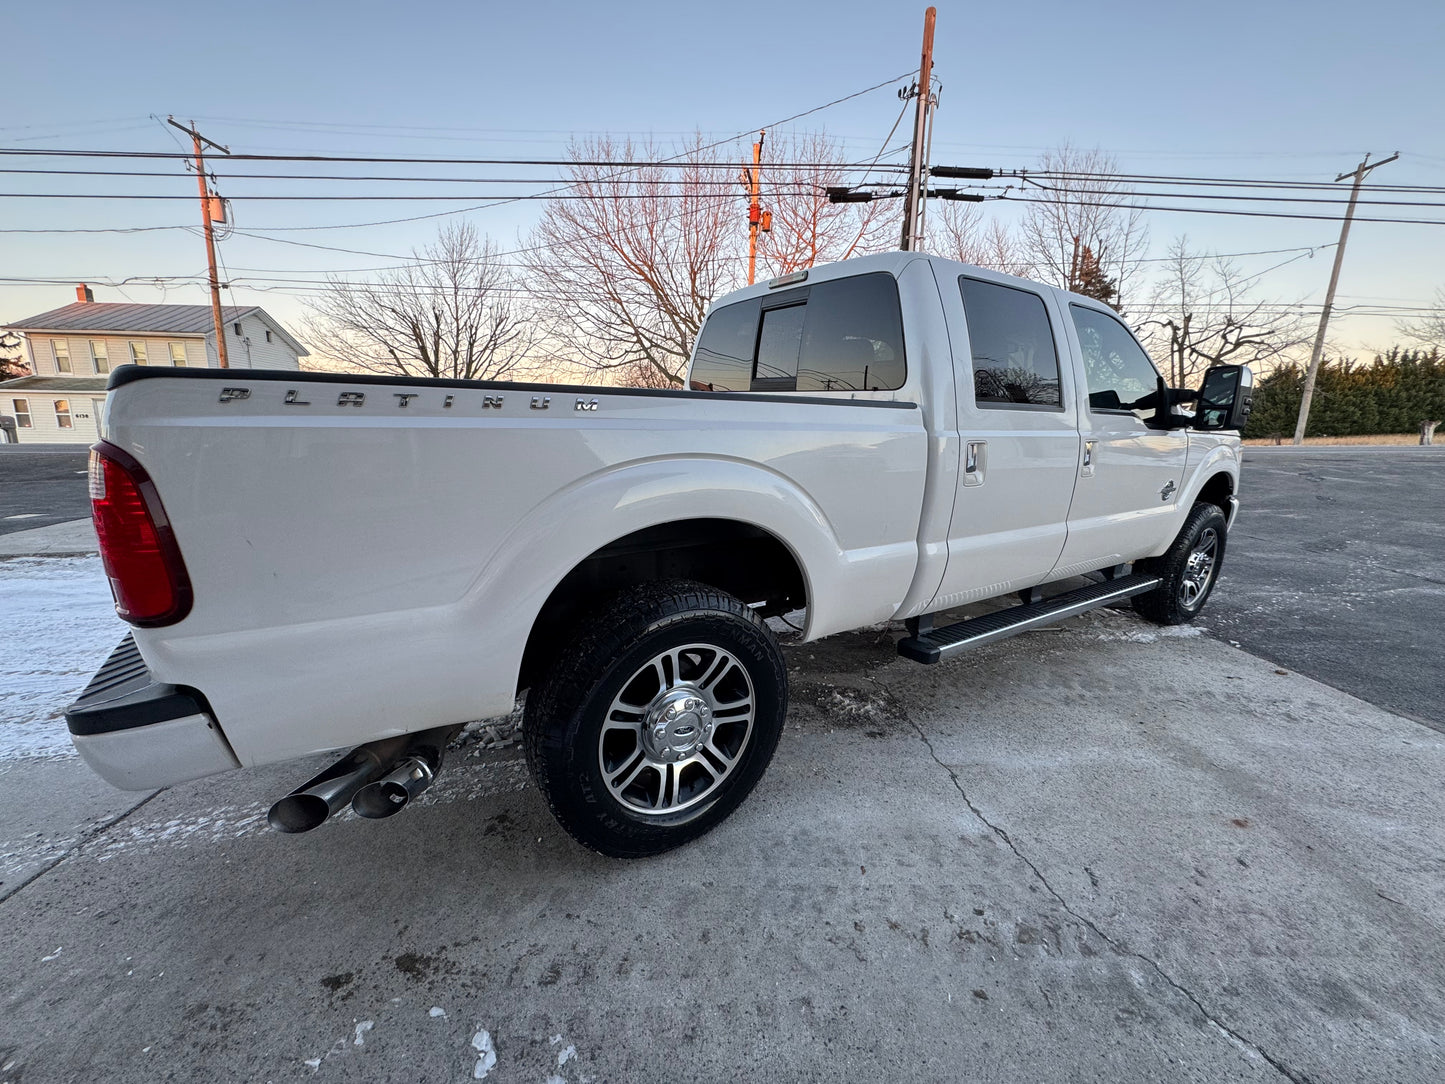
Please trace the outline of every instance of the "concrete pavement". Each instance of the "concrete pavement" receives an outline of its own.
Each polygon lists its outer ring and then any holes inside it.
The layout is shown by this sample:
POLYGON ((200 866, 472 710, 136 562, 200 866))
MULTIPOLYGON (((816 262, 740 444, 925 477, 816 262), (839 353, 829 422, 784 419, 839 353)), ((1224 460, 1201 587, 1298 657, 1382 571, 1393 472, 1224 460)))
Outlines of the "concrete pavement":
MULTIPOLYGON (((419 807, 380 824, 345 818, 299 838, 264 830, 265 804, 307 774, 308 763, 230 775, 164 791, 101 830, 112 809, 88 806, 54 831, 74 839, 0 909, 0 1081, 307 1080, 551 1080, 1139 1080, 1437 1081, 1445 1072, 1445 806, 1445 740, 1437 733, 1204 636, 1163 633, 1127 614, 1104 611, 927 669, 896 658, 890 632, 861 632, 789 650, 794 706, 776 761, 756 793, 729 822, 696 844, 657 859, 622 864, 583 853, 554 826, 514 750, 463 749, 419 807)), ((50 803, 57 819, 70 815, 70 784, 57 774, 52 794, 0 787, 0 824, 15 824, 15 802, 50 803)), ((20 858, 28 841, 0 846, 20 858)))
POLYGON ((75 556, 98 553, 98 545, 92 521, 89 517, 52 524, 48 526, 0 534, 0 558, 42 556, 75 556))

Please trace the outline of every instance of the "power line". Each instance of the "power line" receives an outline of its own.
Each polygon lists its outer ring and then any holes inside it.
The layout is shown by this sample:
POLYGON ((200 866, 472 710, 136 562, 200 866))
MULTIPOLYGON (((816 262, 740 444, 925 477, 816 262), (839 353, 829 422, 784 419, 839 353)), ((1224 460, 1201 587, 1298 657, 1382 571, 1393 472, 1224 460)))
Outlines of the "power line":
MULTIPOLYGON (((996 197, 989 197, 990 201, 1057 204, 1146 211, 1164 211, 1232 216, 1339 222, 1338 215, 1295 213, 1279 211, 1252 211, 1221 208, 1164 206, 1156 204, 1139 204, 1071 199, 1054 199, 1031 197, 1003 195, 996 197)), ((1445 220, 1426 219, 1372 217, 1357 217, 1354 221, 1378 223, 1410 225, 1445 225, 1445 220)))

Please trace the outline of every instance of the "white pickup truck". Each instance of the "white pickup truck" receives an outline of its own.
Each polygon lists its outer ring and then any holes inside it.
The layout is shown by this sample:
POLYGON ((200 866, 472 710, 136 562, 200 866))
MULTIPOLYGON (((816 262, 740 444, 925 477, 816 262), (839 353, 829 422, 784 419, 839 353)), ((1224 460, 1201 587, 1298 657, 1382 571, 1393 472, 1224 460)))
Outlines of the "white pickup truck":
POLYGON ((696 837, 726 817, 755 786, 775 751, 787 706, 787 670, 767 617, 803 610, 806 641, 889 619, 907 622, 899 653, 923 663, 1124 597, 1156 623, 1188 622, 1201 610, 1218 575, 1235 509, 1242 426, 1253 383, 1246 367, 1212 369, 1198 393, 1169 388, 1117 314, 1091 298, 922 254, 897 252, 816 268, 730 294, 714 306, 699 336, 687 389, 656 391, 240 370, 117 369, 90 477, 95 522, 119 614, 135 627, 66 715, 79 753, 112 784, 135 790, 339 748, 353 751, 273 805, 269 820, 282 831, 304 831, 348 805, 363 816, 388 816, 432 781, 449 739, 469 720, 505 715, 527 689, 523 727, 529 767, 558 820, 581 843, 615 857, 657 853, 696 837), (945 626, 934 617, 976 601, 1018 595, 1017 605, 945 626))

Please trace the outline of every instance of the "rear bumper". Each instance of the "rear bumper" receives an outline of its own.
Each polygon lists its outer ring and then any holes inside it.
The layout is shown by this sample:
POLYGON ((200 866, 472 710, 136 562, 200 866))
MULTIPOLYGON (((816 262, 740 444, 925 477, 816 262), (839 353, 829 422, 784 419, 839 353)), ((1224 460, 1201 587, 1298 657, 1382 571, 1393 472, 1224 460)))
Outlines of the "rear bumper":
POLYGON ((155 682, 129 633, 91 680, 80 698, 65 710, 67 723, 77 752, 103 779, 124 790, 148 790, 241 767, 202 695, 197 690, 155 682))

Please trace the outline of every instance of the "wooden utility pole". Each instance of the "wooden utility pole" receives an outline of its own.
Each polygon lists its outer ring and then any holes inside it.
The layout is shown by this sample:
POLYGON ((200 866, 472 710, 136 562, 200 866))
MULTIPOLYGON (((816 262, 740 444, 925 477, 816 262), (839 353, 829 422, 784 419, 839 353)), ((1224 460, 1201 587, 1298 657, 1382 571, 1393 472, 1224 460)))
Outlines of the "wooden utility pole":
POLYGON ((190 128, 180 124, 170 115, 167 123, 192 136, 202 213, 204 234, 208 260, 210 292, 219 368, 229 368, 228 355, 220 298, 213 224, 214 219, 218 217, 213 209, 221 200, 208 190, 203 153, 203 144, 226 154, 230 153, 228 148, 215 143, 200 135, 192 120, 190 128))
POLYGON ((1303 443, 1325 339, 1350 228, 1363 179, 1368 172, 1399 158, 1398 152, 1389 158, 1370 164, 1368 153, 1355 170, 1336 176, 1336 182, 1352 176, 1354 180, 1335 255, 1320 321, 1305 379, 1293 443, 1297 446, 1303 443))
POLYGON ((760 171, 761 155, 766 129, 760 131, 758 141, 752 145, 753 159, 751 169, 745 166, 742 175, 743 184, 750 196, 748 217, 749 229, 749 250, 747 284, 752 285, 755 281, 757 241, 759 231, 769 232, 771 228, 771 212, 762 211, 760 200, 760 171))
POLYGON ((906 196, 900 248, 905 251, 915 251, 922 243, 922 212, 921 203, 925 180, 927 136, 926 131, 930 107, 930 87, 936 8, 931 6, 926 10, 920 71, 918 81, 914 89, 917 99, 908 188, 906 196))

